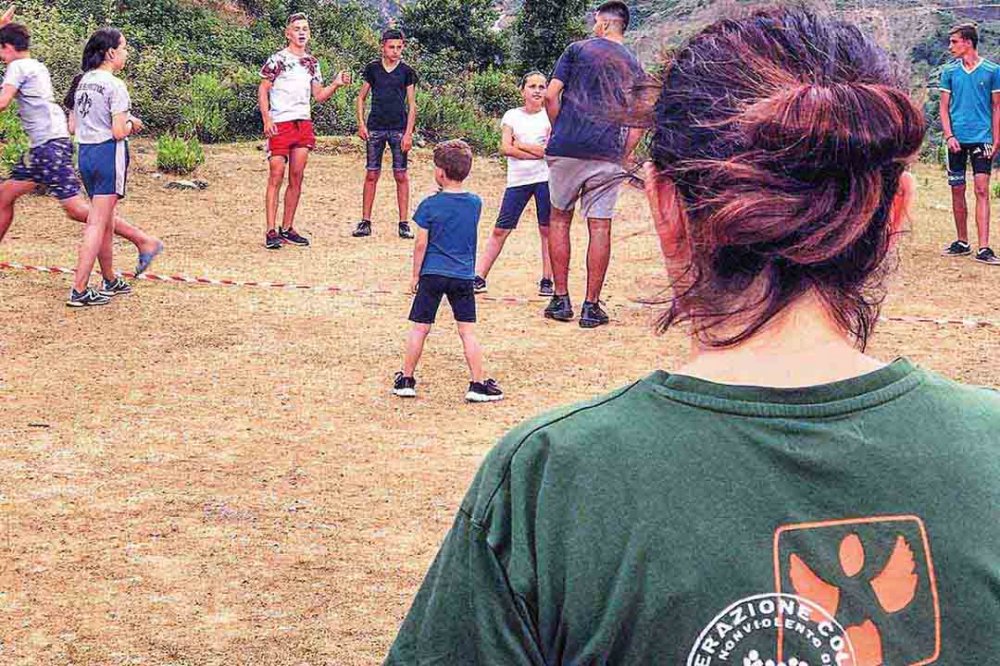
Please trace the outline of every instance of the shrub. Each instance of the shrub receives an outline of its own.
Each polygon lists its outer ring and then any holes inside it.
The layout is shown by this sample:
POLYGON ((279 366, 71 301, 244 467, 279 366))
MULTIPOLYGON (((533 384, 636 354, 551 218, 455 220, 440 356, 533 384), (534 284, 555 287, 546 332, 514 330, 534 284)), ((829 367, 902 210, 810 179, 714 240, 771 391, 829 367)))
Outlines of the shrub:
POLYGON ((465 139, 477 153, 490 154, 498 153, 501 134, 497 121, 480 113, 473 104, 452 92, 442 91, 418 91, 418 120, 417 125, 421 134, 430 141, 437 142, 452 139, 465 139))
POLYGON ((169 135, 163 135, 157 141, 157 168, 162 171, 180 174, 186 174, 190 173, 205 160, 204 152, 196 138, 186 139, 169 135))
POLYGON ((182 120, 179 128, 180 132, 206 142, 216 142, 229 138, 227 131, 228 126, 227 112, 235 97, 235 93, 213 74, 203 73, 194 76, 188 88, 189 103, 182 109, 182 120))
POLYGON ((20 159, 23 154, 28 150, 29 140, 21 125, 20 120, 17 115, 16 104, 12 104, 0 114, 0 171, 4 177, 9 176, 10 170, 20 159))
POLYGON ((124 71, 135 112, 145 123, 149 133, 155 134, 176 132, 183 117, 184 110, 191 104, 190 76, 184 57, 175 43, 168 43, 161 46, 147 47, 137 56, 130 56, 130 62, 124 71))
POLYGON ((522 96, 518 86, 518 81, 511 73, 491 67, 485 71, 473 74, 470 81, 470 86, 474 99, 483 112, 490 116, 499 118, 509 109, 520 106, 522 102, 522 96))

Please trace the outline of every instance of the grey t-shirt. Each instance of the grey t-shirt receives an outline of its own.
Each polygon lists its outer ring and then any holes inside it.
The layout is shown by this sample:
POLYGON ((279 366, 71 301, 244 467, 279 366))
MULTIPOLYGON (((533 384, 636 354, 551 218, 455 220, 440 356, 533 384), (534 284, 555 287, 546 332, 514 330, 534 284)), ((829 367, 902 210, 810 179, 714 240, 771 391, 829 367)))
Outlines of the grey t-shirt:
POLYGON ((23 58, 10 62, 7 66, 2 85, 9 85, 17 89, 18 113, 32 148, 58 138, 69 138, 66 117, 62 109, 55 103, 50 76, 46 66, 32 58, 23 58))
POLYGON ((85 73, 76 90, 74 110, 76 122, 76 138, 80 144, 92 144, 103 143, 114 139, 112 131, 112 118, 116 114, 129 112, 131 104, 129 94, 123 81, 107 71, 97 69, 85 73))

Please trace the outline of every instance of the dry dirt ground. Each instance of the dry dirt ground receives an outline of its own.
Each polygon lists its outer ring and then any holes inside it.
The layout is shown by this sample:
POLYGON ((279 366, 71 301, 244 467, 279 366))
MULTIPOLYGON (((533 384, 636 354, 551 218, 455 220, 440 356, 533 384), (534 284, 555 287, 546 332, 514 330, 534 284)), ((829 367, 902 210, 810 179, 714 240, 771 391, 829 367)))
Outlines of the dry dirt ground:
MULTIPOLYGON (((382 183, 372 239, 349 238, 359 208, 362 157, 349 143, 328 140, 311 160, 298 226, 314 238, 312 249, 263 250, 261 203, 266 164, 253 145, 214 147, 198 175, 211 183, 206 191, 174 192, 153 176, 151 148, 139 144, 125 214, 168 244, 153 272, 341 286, 357 292, 343 295, 139 282, 133 294, 104 308, 79 312, 63 307, 69 277, 0 271, 0 605, 0 664, 374 664, 382 658, 483 454, 513 424, 550 407, 600 394, 653 370, 677 366, 686 347, 681 332, 654 337, 649 313, 627 305, 661 270, 641 192, 629 192, 622 201, 606 295, 613 323, 595 331, 543 320, 541 304, 482 303, 480 330, 490 372, 508 392, 502 404, 468 407, 462 400, 467 378, 450 314, 444 314, 418 372, 420 398, 406 403, 389 395, 390 379, 400 364, 409 300, 404 294, 412 245, 395 237, 392 181, 382 183)), ((938 169, 919 168, 920 203, 904 248, 887 314, 980 318, 1000 323, 1000 270, 938 256, 952 235, 944 176, 938 169)), ((885 359, 902 354, 958 380, 1000 386, 1000 328, 888 322, 882 325, 872 351, 885 359)), ((13 228, 0 247, 0 260, 72 266, 80 232, 49 199, 33 198, 21 202, 13 228)), ((530 296, 539 274, 535 225, 523 221, 490 278, 492 295, 530 296)), ((504 184, 499 165, 479 159, 469 186, 485 198, 481 240, 488 235, 504 184)), ((415 199, 433 190, 429 155, 418 150, 412 161, 415 199)), ((571 286, 580 300, 584 253, 576 251, 571 286)), ((132 268, 135 250, 118 243, 120 267, 132 268)), ((577 223, 575 248, 583 248, 586 230, 577 223)))

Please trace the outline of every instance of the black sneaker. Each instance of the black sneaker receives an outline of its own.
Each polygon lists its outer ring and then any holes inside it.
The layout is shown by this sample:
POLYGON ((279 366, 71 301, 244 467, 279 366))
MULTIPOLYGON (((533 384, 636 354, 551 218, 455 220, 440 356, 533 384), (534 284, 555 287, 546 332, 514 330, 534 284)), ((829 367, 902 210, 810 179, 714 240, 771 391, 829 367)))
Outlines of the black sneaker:
POLYGON ((504 395, 497 383, 492 379, 488 379, 483 382, 470 382, 465 398, 467 402, 490 402, 502 400, 504 395))
POLYGON ((356 227, 352 233, 352 237, 366 237, 371 235, 372 231, 372 223, 367 220, 361 220, 356 227))
POLYGON ((571 321, 574 315, 569 295, 553 295, 548 306, 544 309, 544 316, 547 318, 565 322, 571 321))
POLYGON ((285 229, 283 228, 279 230, 279 235, 282 241, 295 245, 304 247, 310 245, 310 240, 300 235, 293 228, 285 229))
POLYGON ((91 288, 87 288, 82 293, 75 290, 71 289, 70 297, 65 304, 70 307, 84 307, 105 305, 110 302, 110 298, 100 294, 91 288))
POLYGON ((277 231, 272 229, 267 231, 265 239, 265 248, 271 250, 281 249, 283 242, 277 231))
POLYGON ((414 377, 405 377, 402 372, 397 372, 394 379, 393 394, 399 397, 407 397, 411 398, 416 397, 415 387, 416 383, 414 377))
POLYGON ((584 301, 581 310, 581 314, 579 322, 580 327, 585 328, 594 328, 609 323, 609 317, 601 307, 599 302, 594 302, 584 301))
POLYGON ((413 239, 414 235, 411 229, 408 221, 400 221, 398 225, 398 234, 400 238, 405 239, 413 239))
POLYGON ((546 278, 543 277, 539 282, 538 293, 539 296, 547 296, 549 297, 554 296, 554 283, 552 279, 546 278))
POLYGON ((1000 257, 997 257, 993 250, 988 247, 981 247, 974 257, 974 260, 989 265, 1000 265, 1000 257))
POLYGON ((118 295, 130 294, 132 290, 130 285, 123 279, 119 276, 112 281, 102 280, 102 286, 99 290, 99 295, 109 297, 109 298, 118 295))
POLYGON ((478 294, 479 293, 483 293, 487 291, 487 283, 485 279, 477 275, 474 278, 474 292, 478 294))
POLYGON ((948 246, 942 251, 942 256, 953 256, 951 257, 963 256, 971 254, 972 250, 969 243, 961 240, 956 240, 948 246))

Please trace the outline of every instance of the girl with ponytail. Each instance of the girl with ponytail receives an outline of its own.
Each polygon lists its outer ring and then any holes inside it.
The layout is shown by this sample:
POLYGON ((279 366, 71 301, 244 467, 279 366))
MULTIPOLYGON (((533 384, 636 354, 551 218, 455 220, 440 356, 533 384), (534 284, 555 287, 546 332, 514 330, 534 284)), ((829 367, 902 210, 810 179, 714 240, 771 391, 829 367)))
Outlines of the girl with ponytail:
MULTIPOLYGON (((124 83, 114 75, 125 66, 128 54, 126 40, 119 30, 104 27, 92 35, 85 46, 81 65, 82 73, 74 78, 64 104, 73 111, 71 121, 79 146, 79 167, 84 186, 92 201, 68 305, 75 307, 106 304, 111 296, 130 292, 130 286, 119 277, 109 282, 106 277, 99 293, 88 287, 88 280, 96 259, 100 258, 102 266, 110 266, 116 210, 119 199, 124 198, 129 158, 127 137, 142 130, 142 122, 131 114, 130 98, 124 83)), ((158 243, 148 255, 140 254, 140 268, 144 269, 163 246, 158 243)))

